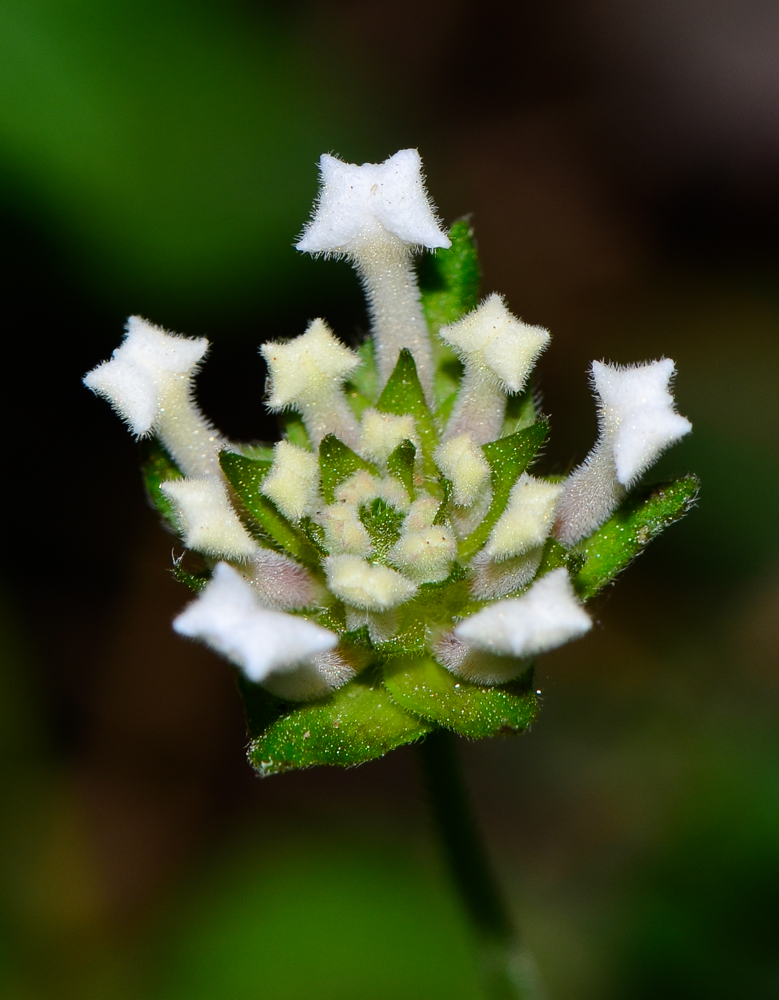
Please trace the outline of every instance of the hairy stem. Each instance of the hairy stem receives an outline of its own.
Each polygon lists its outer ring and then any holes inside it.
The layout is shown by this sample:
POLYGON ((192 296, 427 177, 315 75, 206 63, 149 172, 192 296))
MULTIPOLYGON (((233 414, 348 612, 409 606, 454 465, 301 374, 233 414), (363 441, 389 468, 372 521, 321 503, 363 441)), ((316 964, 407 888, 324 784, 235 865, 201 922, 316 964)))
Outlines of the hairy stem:
POLYGON ((534 962, 520 942, 509 912, 496 882, 470 805, 454 738, 450 732, 440 728, 418 744, 418 748, 431 808, 449 871, 477 938, 481 970, 486 997, 490 1000, 542 1000, 534 962))

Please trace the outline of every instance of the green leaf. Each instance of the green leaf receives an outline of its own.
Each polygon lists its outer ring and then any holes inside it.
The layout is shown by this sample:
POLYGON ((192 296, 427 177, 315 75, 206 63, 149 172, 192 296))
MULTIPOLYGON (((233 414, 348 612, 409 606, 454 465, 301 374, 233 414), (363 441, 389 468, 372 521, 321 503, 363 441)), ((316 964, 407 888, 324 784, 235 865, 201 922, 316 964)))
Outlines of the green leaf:
POLYGON ((366 528, 369 534, 374 547, 376 557, 381 560, 400 537, 404 515, 394 507, 389 505, 382 498, 376 498, 369 504, 362 505, 359 510, 359 518, 366 528))
POLYGON ((611 518, 589 537, 576 546, 572 552, 584 558, 584 564, 572 580, 581 599, 587 600, 613 580, 643 549, 661 531, 680 518, 693 506, 698 494, 699 482, 693 475, 665 484, 661 484, 628 499, 611 518))
POLYGON ((387 467, 390 474, 396 476, 404 484, 410 500, 414 500, 414 469, 416 454, 416 448, 411 440, 403 440, 387 459, 387 467))
POLYGON ((140 441, 142 476, 149 501, 178 535, 180 528, 174 505, 159 488, 163 482, 183 478, 183 475, 162 444, 155 437, 140 441))
POLYGON ((548 422, 539 421, 534 424, 509 436, 484 445, 483 451, 490 466, 493 498, 486 516, 478 528, 461 542, 459 551, 462 558, 470 558, 483 547, 493 527, 505 509, 511 489, 533 459, 548 433, 548 422))
POLYGON ((265 776, 296 768, 304 768, 321 764, 348 766, 362 763, 381 756, 394 748, 418 739, 430 731, 431 725, 403 710, 389 695, 375 671, 367 670, 327 698, 293 707, 288 703, 263 699, 251 712, 255 734, 248 752, 249 760, 261 775, 265 776))
POLYGON ((250 528, 260 528, 260 537, 269 539, 280 548, 301 562, 314 568, 319 568, 319 559, 316 549, 308 539, 280 513, 272 501, 260 492, 262 482, 269 472, 272 463, 253 460, 234 453, 222 451, 220 455, 220 464, 229 482, 254 524, 249 524, 250 528))
POLYGON ((518 680, 499 686, 483 686, 470 683, 455 676, 428 655, 413 658, 405 657, 387 660, 384 667, 386 686, 391 695, 403 708, 431 722, 454 730, 463 736, 475 739, 503 734, 520 732, 527 728, 534 719, 538 706, 536 694, 532 689, 532 667, 518 680))
POLYGON ((435 472, 435 467, 432 459, 433 453, 438 443, 438 433, 431 413, 428 407, 419 381, 413 356, 408 349, 403 348, 400 353, 397 364, 376 405, 378 411, 398 415, 411 414, 415 419, 426 467, 430 471, 435 472))
POLYGON ((441 249, 423 259, 420 269, 421 300, 428 324, 434 333, 442 326, 454 322, 477 305, 480 279, 480 269, 472 230, 468 219, 460 219, 453 224, 449 232, 452 245, 449 249, 441 249))
POLYGON ((330 504, 334 502, 334 492, 337 487, 357 471, 365 470, 375 475, 379 472, 375 466, 363 459, 334 435, 329 434, 322 440, 319 450, 319 460, 322 483, 322 492, 326 503, 330 504))

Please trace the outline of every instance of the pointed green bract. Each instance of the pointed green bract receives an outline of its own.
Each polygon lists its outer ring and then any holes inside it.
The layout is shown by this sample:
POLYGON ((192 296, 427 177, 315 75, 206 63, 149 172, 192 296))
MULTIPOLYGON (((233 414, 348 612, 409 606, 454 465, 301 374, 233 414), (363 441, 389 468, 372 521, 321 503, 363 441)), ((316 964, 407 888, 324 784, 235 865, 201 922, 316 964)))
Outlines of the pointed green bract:
POLYGON ((337 487, 357 471, 364 470, 376 475, 378 471, 375 466, 363 459, 333 434, 329 434, 322 440, 319 450, 319 460, 323 495, 326 503, 330 504, 334 502, 334 492, 337 487))
POLYGON ((537 709, 537 697, 532 689, 532 669, 516 681, 498 686, 483 686, 470 683, 455 676, 429 656, 388 659, 384 666, 386 686, 392 697, 406 710, 420 716, 428 721, 454 730, 463 736, 476 739, 506 733, 518 733, 527 728, 534 719, 537 709))
POLYGON ((387 468, 390 474, 395 476, 404 484, 410 500, 414 500, 414 469, 416 454, 416 448, 411 440, 404 440, 392 453, 387 460, 387 468))
MULTIPOLYGON (((379 394, 379 378, 375 360, 375 355, 373 342, 369 337, 355 349, 363 362, 350 376, 344 387, 347 398, 351 400, 352 393, 355 393, 370 405, 375 402, 379 394)), ((352 409, 356 408, 352 402, 352 409)))
POLYGON ((281 514, 271 500, 260 492, 261 485, 271 468, 271 462, 253 460, 237 454, 223 451, 220 455, 220 464, 226 477, 254 524, 249 524, 249 529, 259 529, 260 538, 270 540, 293 557, 311 567, 319 567, 318 553, 312 543, 281 514))
POLYGON ((584 558, 583 565, 573 579, 575 589, 583 600, 589 599, 614 579, 642 550, 661 531, 680 518, 691 508, 697 498, 699 483, 697 477, 691 476, 653 487, 650 492, 630 497, 611 518, 589 537, 575 547, 574 553, 584 558))
POLYGON ((505 508, 512 488, 521 474, 530 464, 544 440, 548 431, 547 421, 539 421, 529 427, 483 446, 483 451, 491 470, 491 478, 493 498, 487 514, 479 527, 462 541, 459 551, 462 558, 469 558, 482 548, 495 524, 505 508))
POLYGON ((368 531, 374 548, 375 558, 382 561, 389 550, 400 537, 404 515, 394 507, 389 505, 382 499, 376 498, 369 504, 361 506, 359 510, 359 518, 368 531))
POLYGON ((507 398, 506 410, 502 433, 504 437, 530 426, 535 422, 537 415, 537 409, 532 389, 528 389, 521 393, 507 398))
POLYGON ((450 248, 437 250, 435 254, 425 258, 424 265, 420 270, 421 300, 428 324, 434 333, 442 326, 452 323, 477 305, 480 279, 480 269, 471 226, 467 219, 460 219, 452 225, 448 234, 452 244, 450 248))
POLYGON ((377 409, 381 412, 398 415, 412 414, 415 420, 426 464, 434 470, 432 455, 438 443, 438 432, 428 406, 418 377, 414 357, 408 349, 403 348, 400 353, 397 364, 376 405, 377 409))
POLYGON ((155 437, 140 442, 141 458, 141 469, 145 488, 150 502, 164 519, 178 534, 180 529, 179 522, 174 506, 169 498, 160 489, 161 484, 167 481, 183 478, 183 474, 160 442, 155 437))
POLYGON ((248 756, 253 766, 264 776, 292 769, 324 764, 351 766, 376 758, 397 747, 416 740, 431 730, 430 724, 405 711, 389 695, 376 674, 366 671, 330 696, 319 701, 292 706, 277 699, 266 700, 247 712, 254 724, 248 756))

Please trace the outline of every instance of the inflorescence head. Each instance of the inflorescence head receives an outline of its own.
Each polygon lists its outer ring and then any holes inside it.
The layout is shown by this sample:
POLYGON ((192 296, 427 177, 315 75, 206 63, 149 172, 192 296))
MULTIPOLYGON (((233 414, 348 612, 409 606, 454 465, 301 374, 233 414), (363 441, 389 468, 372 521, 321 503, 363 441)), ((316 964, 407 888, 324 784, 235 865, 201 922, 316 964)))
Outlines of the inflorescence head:
POLYGON ((272 447, 231 444, 211 426, 194 403, 193 380, 208 341, 172 335, 133 316, 119 349, 84 378, 88 387, 108 400, 136 436, 155 436, 146 479, 153 499, 191 553, 189 570, 178 559, 175 573, 198 594, 173 623, 177 632, 205 642, 240 669, 251 720, 259 690, 277 700, 262 709, 251 754, 263 773, 305 763, 362 761, 443 724, 470 736, 522 730, 533 716, 532 657, 585 634, 593 625, 582 604, 617 574, 651 536, 690 507, 696 482, 686 478, 645 495, 627 493, 663 450, 689 432, 691 424, 675 411, 669 389, 675 366, 668 358, 633 367, 592 363, 601 434, 592 451, 570 477, 545 477, 529 471, 548 430, 529 386, 533 366, 549 342, 549 332, 514 317, 498 294, 477 302, 475 250, 469 225, 461 220, 446 234, 426 193, 418 151, 404 149, 380 164, 357 165, 322 156, 320 197, 296 249, 351 259, 364 281, 373 322, 370 339, 358 352, 344 345, 321 318, 294 340, 266 342, 260 349, 268 368, 267 406, 288 413, 284 437, 272 447), (409 254, 424 247, 435 252, 438 288, 420 291, 409 254), (292 737, 297 712, 309 713, 305 750, 292 737))

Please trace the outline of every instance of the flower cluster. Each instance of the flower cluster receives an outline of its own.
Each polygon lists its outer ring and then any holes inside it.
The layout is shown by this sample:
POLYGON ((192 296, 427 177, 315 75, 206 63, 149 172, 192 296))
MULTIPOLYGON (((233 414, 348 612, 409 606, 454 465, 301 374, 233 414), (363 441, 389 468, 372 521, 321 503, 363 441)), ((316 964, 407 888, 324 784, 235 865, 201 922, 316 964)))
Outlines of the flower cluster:
POLYGON ((582 635, 592 627, 582 604, 615 576, 655 533, 686 510, 694 498, 695 480, 683 479, 645 494, 629 492, 662 451, 688 433, 691 424, 676 412, 669 390, 675 367, 668 358, 628 368, 593 362, 592 378, 599 405, 599 438, 588 458, 565 479, 540 477, 528 472, 548 429, 528 384, 534 364, 549 342, 549 332, 515 317, 498 294, 477 302, 478 269, 470 227, 462 220, 445 233, 425 190, 418 152, 404 149, 381 164, 354 165, 323 155, 319 201, 296 249, 313 254, 347 257, 365 285, 372 335, 357 351, 342 344, 323 319, 315 319, 301 337, 260 347, 269 371, 267 406, 282 417, 284 436, 273 447, 230 443, 200 414, 192 384, 208 341, 174 335, 132 316, 120 348, 84 378, 87 386, 110 402, 135 436, 157 442, 146 454, 147 483, 152 498, 203 566, 199 573, 175 570, 199 594, 173 623, 179 633, 205 642, 239 668, 253 739, 251 758, 263 773, 325 761, 348 763, 368 759, 443 724, 471 737, 526 728, 535 711, 531 658, 582 635), (424 248, 433 251, 430 287, 419 291, 413 256, 424 248))

